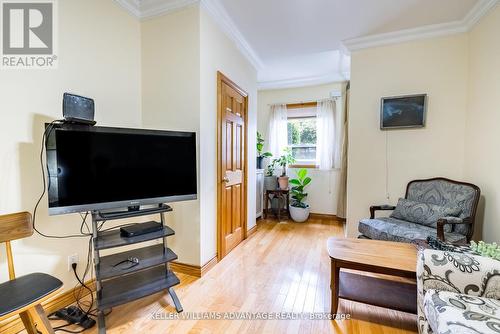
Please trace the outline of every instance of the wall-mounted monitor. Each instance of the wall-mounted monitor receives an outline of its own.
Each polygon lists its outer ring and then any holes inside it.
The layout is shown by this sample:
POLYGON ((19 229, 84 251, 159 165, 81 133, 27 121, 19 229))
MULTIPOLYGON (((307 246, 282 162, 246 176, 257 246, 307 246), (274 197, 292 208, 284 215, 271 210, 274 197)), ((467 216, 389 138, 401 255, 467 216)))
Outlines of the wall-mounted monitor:
POLYGON ((196 199, 197 189, 196 133, 85 126, 63 125, 49 129, 47 141, 47 160, 49 179, 49 214, 53 215, 98 210, 112 209, 196 199))
POLYGON ((394 97, 385 97, 381 99, 381 103, 380 128, 384 130, 387 129, 410 128, 420 128, 425 126, 427 107, 427 94, 419 94, 417 95, 410 95, 394 97))

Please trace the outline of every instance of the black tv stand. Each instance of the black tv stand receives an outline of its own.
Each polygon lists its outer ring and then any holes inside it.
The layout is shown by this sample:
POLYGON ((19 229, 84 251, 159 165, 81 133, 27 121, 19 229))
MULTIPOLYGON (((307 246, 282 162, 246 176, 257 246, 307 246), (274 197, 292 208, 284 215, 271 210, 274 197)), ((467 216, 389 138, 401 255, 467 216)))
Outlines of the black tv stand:
POLYGON ((181 304, 173 288, 181 282, 169 267, 169 262, 177 259, 177 255, 167 246, 167 238, 175 233, 171 228, 165 225, 165 212, 171 212, 172 208, 164 204, 158 206, 150 208, 141 208, 131 211, 126 210, 106 212, 96 211, 92 212, 93 253, 96 278, 96 305, 98 312, 98 322, 99 334, 106 334, 104 311, 116 306, 165 290, 170 294, 178 313, 183 311, 181 304), (145 216, 159 213, 161 224, 165 227, 157 231, 130 237, 121 236, 119 228, 105 231, 101 231, 100 224, 106 221, 145 216), (150 241, 157 239, 162 239, 163 243, 105 256, 100 255, 101 250, 150 241), (127 263, 127 259, 138 259, 137 263, 127 263))
POLYGON ((114 211, 97 211, 92 214, 96 214, 99 221, 104 221, 118 219, 123 219, 141 216, 147 215, 160 214, 173 211, 171 207, 165 204, 160 204, 158 207, 144 208, 137 210, 128 210, 128 207, 126 210, 114 211))

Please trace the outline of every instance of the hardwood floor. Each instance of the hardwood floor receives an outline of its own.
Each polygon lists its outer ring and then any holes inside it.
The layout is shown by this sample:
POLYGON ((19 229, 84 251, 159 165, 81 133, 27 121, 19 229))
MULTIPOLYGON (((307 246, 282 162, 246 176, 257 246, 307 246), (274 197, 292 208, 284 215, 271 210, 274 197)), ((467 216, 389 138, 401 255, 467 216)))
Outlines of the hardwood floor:
MULTIPOLYGON (((323 218, 312 218, 307 224, 261 220, 257 232, 235 249, 202 278, 180 275, 181 284, 176 290, 184 308, 184 317, 191 312, 268 312, 328 313, 330 300, 330 263, 326 248, 326 239, 331 236, 344 236, 342 223, 323 218)), ((176 315, 171 299, 163 294, 158 294, 113 309, 107 320, 108 333, 284 333, 416 333, 416 316, 386 309, 341 300, 338 312, 351 314, 352 320, 331 321, 327 320, 203 320, 199 319, 191 320, 153 320, 154 315, 162 316, 176 315)), ((98 333, 95 328, 87 333, 98 333)))

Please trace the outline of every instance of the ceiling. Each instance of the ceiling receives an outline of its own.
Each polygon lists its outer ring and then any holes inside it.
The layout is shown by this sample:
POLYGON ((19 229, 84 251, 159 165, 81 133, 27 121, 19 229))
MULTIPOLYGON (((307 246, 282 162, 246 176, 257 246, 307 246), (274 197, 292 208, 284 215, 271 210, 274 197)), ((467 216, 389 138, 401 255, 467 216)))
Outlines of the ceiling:
POLYGON ((467 31, 490 9, 497 4, 500 0, 290 0, 115 0, 139 18, 145 18, 197 2, 201 3, 234 41, 258 71, 259 85, 261 89, 269 89, 300 86, 345 80, 349 78, 350 66, 350 51, 368 47, 449 34, 467 31))
POLYGON ((368 35, 389 32, 432 24, 461 20, 472 8, 478 0, 290 0, 220 0, 238 28, 263 61, 271 60, 334 50, 338 50, 343 40, 368 35))

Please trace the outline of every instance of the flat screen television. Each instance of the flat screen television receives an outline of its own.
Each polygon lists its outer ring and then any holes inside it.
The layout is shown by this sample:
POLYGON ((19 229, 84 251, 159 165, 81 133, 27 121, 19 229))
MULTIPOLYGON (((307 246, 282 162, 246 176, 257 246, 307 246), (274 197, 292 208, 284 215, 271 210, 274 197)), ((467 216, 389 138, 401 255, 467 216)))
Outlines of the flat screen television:
POLYGON ((381 112, 380 127, 384 130, 388 129, 409 128, 420 128, 425 126, 425 122, 427 105, 427 94, 419 94, 417 95, 411 95, 392 97, 385 97, 381 99, 381 112))
POLYGON ((196 133, 86 126, 68 125, 57 125, 47 130, 47 158, 49 214, 54 215, 88 211, 114 209, 197 199, 196 133))

